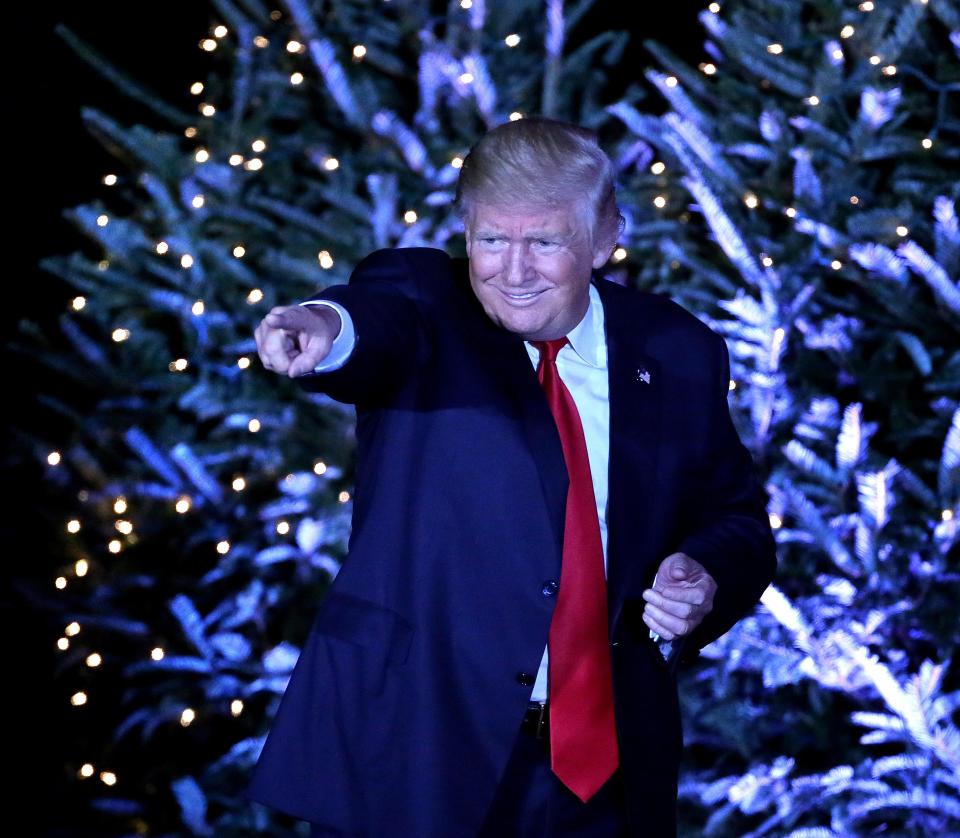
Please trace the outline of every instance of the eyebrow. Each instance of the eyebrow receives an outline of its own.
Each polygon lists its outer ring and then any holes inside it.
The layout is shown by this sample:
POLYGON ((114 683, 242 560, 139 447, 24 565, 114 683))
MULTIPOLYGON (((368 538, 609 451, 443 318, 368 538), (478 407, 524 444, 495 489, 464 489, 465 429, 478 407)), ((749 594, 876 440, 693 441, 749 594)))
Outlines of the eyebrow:
MULTIPOLYGON (((535 230, 528 233, 525 239, 554 239, 563 240, 571 238, 572 234, 559 231, 539 230, 535 230)), ((504 232, 496 230, 479 228, 475 233, 476 237, 480 238, 487 237, 496 237, 503 238, 507 236, 504 232)))

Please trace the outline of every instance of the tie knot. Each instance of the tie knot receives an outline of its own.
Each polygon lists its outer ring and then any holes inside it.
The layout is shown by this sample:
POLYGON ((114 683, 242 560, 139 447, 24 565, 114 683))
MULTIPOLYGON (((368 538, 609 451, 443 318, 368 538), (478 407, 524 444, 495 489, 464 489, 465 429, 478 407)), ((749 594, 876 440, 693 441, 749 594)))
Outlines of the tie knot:
POLYGON ((539 351, 541 362, 554 363, 559 351, 563 346, 569 342, 567 335, 563 337, 551 340, 543 341, 531 341, 532 345, 539 351))

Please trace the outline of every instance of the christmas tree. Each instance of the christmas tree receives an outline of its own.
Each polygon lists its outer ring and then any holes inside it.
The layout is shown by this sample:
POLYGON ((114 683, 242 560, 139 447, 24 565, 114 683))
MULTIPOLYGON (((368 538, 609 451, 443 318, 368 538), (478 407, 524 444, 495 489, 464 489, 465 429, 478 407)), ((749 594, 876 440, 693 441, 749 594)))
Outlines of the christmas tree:
POLYGON ((194 113, 150 95, 66 29, 61 34, 90 62, 169 125, 157 131, 88 108, 83 122, 118 158, 103 196, 69 212, 102 255, 50 255, 42 266, 77 289, 59 323, 71 350, 64 352, 27 319, 15 348, 56 370, 71 389, 38 393, 38 407, 57 414, 66 430, 55 440, 18 427, 17 438, 42 466, 51 526, 64 529, 62 572, 34 599, 62 617, 60 682, 70 685, 76 733, 67 770, 83 788, 102 830, 213 834, 287 834, 304 826, 238 798, 320 600, 345 553, 351 510, 352 410, 262 369, 252 331, 266 312, 346 280, 358 259, 380 246, 431 246, 462 254, 462 236, 450 206, 462 156, 486 128, 533 113, 554 116, 595 128, 618 167, 626 229, 608 273, 617 280, 672 296, 724 335, 731 352, 731 407, 768 486, 780 571, 757 610, 680 672, 686 747, 680 806, 685 835, 805 835, 960 833, 960 693, 949 663, 957 642, 957 516, 960 512, 960 242, 957 181, 960 14, 949 2, 728 2, 702 11, 705 57, 695 68, 658 43, 646 42, 654 67, 638 66, 622 31, 573 39, 591 3, 483 3, 284 2, 282 11, 247 0, 212 3, 216 20, 199 47, 210 54, 210 73, 193 87, 194 113), (644 77, 664 102, 645 102, 644 77), (608 83, 615 75, 628 83, 614 96, 608 83))

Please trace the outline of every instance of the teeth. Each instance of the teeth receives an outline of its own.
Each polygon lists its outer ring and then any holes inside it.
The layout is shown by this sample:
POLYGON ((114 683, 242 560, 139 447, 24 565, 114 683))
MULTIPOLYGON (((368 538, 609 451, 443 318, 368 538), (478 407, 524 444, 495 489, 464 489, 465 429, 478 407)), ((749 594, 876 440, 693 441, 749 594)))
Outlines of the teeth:
POLYGON ((530 292, 530 293, 518 295, 514 294, 508 294, 511 298, 516 299, 527 299, 534 296, 540 292, 530 292))

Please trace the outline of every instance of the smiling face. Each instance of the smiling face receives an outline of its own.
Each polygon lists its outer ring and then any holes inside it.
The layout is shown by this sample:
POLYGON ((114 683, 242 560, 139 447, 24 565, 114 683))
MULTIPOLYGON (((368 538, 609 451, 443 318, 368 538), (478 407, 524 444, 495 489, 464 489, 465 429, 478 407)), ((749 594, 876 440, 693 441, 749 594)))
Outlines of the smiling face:
POLYGON ((588 230, 581 224, 573 206, 556 209, 513 206, 509 207, 478 203, 472 209, 465 229, 471 287, 487 315, 498 325, 529 340, 552 340, 568 334, 582 319, 588 308, 591 270, 604 266, 614 244, 591 247, 588 230))

